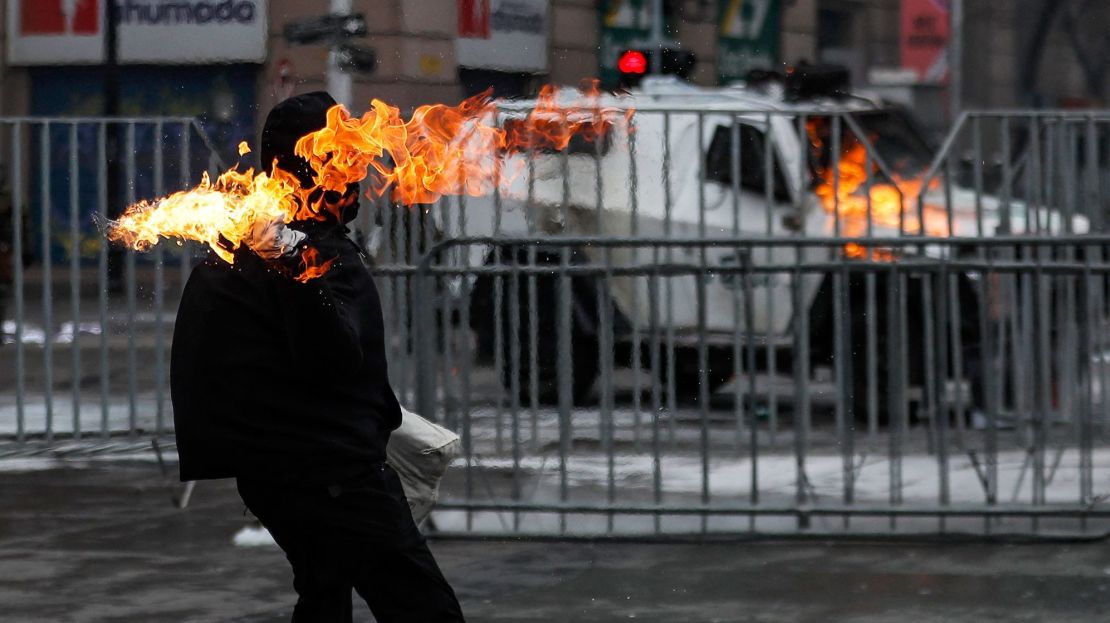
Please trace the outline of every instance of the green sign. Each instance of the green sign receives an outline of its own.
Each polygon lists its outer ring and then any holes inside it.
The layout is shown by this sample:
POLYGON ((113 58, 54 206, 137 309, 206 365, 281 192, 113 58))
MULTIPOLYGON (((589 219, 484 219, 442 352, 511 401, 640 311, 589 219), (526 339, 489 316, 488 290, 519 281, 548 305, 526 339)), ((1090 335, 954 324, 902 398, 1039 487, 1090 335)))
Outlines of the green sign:
POLYGON ((779 62, 779 50, 781 15, 781 0, 720 0, 718 18, 718 34, 717 57, 718 79, 722 84, 743 78, 751 69, 773 69, 779 62))
MULTIPOLYGON (((617 84, 620 76, 617 64, 621 53, 626 49, 650 47, 653 12, 653 0, 602 0, 598 2, 600 22, 599 61, 599 77, 603 85, 611 86, 617 84)), ((670 23, 664 23, 664 32, 669 35, 672 31, 670 23)))

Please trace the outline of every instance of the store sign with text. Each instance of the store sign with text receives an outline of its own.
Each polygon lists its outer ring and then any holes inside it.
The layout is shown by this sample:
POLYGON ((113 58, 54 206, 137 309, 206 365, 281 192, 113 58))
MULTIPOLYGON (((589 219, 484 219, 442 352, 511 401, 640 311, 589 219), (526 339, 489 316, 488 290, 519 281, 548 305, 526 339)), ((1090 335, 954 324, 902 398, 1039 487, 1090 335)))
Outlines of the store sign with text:
MULTIPOLYGON (((266 55, 268 0, 117 0, 119 61, 126 64, 192 64, 222 62, 262 62, 266 55)), ((10 0, 7 4, 8 61, 15 65, 98 64, 105 60, 105 0, 10 0)))
POLYGON ((950 29, 949 5, 951 0, 902 0, 900 46, 902 67, 917 71, 919 81, 931 83, 944 82, 948 72, 947 51, 950 29))
POLYGON ((525 72, 542 72, 547 70, 548 60, 549 2, 545 0, 460 0, 458 37, 456 41, 456 56, 458 64, 463 67, 525 72))

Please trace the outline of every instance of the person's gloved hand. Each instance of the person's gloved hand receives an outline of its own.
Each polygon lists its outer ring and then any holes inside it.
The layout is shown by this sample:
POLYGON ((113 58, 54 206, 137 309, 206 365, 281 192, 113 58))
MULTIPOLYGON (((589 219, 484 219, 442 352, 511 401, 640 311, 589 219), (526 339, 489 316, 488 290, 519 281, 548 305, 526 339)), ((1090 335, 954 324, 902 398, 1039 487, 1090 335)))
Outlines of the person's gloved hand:
POLYGON ((305 233, 289 228, 279 217, 269 221, 257 221, 253 224, 244 241, 248 247, 263 259, 272 260, 294 256, 297 252, 297 248, 307 237, 305 233))

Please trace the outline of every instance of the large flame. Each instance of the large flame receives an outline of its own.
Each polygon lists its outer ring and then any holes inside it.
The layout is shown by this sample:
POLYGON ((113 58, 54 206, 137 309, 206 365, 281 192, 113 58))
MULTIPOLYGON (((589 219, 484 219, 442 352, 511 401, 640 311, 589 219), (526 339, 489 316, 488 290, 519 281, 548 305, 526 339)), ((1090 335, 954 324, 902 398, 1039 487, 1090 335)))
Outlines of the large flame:
MULTIPOLYGON (((878 168, 872 159, 869 164, 866 145, 850 136, 842 149, 836 170, 832 165, 818 168, 815 192, 828 212, 838 214, 840 218, 841 234, 846 237, 862 237, 868 234, 869 217, 871 225, 913 233, 922 231, 918 216, 918 198, 925 188, 921 178, 906 177, 896 173, 891 174, 893 183, 877 181, 878 168)), ((924 233, 937 236, 949 235, 944 211, 926 203, 924 233)), ((866 258, 869 250, 862 245, 850 243, 843 248, 846 256, 856 258, 866 258)), ((807 129, 812 149, 818 152, 824 145, 812 119, 807 129)), ((872 257, 876 259, 890 259, 889 251, 871 249, 872 257)), ((930 189, 936 188, 940 181, 933 179, 929 185, 930 189)))
MULTIPOLYGON (((197 187, 129 207, 119 219, 109 224, 107 237, 138 250, 147 250, 162 238, 197 241, 208 245, 218 256, 230 263, 255 222, 279 218, 284 221, 325 219, 325 210, 337 211, 339 204, 325 199, 327 191, 345 192, 349 185, 369 177, 375 194, 389 193, 394 201, 405 204, 430 203, 445 195, 483 195, 510 181, 515 172, 505 170, 505 154, 525 150, 563 150, 576 135, 595 140, 609 130, 615 121, 631 113, 602 107, 596 82, 583 87, 570 103, 560 103, 560 90, 549 86, 542 89, 535 106, 527 115, 498 124, 497 104, 487 93, 467 99, 456 106, 437 104, 418 107, 406 121, 397 108, 375 99, 361 117, 353 117, 342 105, 331 107, 325 127, 298 140, 295 153, 308 161, 314 184, 305 188, 294 176, 273 166, 269 172, 227 170, 213 182, 205 175, 197 187)), ((301 254, 300 280, 322 275, 327 267, 310 248, 301 254)), ((246 144, 239 144, 240 155, 248 151, 246 144)))

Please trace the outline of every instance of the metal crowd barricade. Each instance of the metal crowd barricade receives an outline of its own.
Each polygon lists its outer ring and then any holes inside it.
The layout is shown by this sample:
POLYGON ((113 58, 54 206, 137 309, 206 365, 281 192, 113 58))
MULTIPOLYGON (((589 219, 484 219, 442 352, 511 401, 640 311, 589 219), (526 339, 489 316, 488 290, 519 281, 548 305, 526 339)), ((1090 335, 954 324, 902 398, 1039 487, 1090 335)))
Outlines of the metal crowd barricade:
POLYGON ((457 429, 463 439, 463 456, 449 477, 435 517, 436 530, 455 537, 506 534, 553 538, 698 538, 746 535, 900 535, 930 533, 1101 537, 1110 526, 1105 477, 1110 475, 1110 451, 1105 433, 1109 406, 1102 392, 1105 358, 1098 346, 1108 331, 1105 284, 1110 265, 1096 258, 1110 236, 1062 236, 970 238, 813 238, 657 239, 479 237, 444 241, 424 256, 416 275, 418 408, 457 429), (862 323, 847 321, 860 299, 845 296, 832 337, 812 330, 805 300, 808 282, 838 276, 862 291, 874 276, 880 344, 863 350, 862 323), (781 369, 767 370, 767 349, 775 346, 752 329, 766 289, 781 289, 793 303, 781 369), (501 329, 494 346, 503 356, 483 355, 471 333, 480 296, 500 292, 491 312, 501 329), (958 281, 984 285, 987 305, 952 301, 958 281), (502 247, 510 260, 496 265, 469 263, 473 246, 502 247), (879 410, 866 414, 880 425, 864 434, 862 410, 875 404, 852 395, 878 382, 879 410), (686 342, 672 334, 676 307, 688 304, 695 331, 686 342), (814 376, 812 351, 832 349, 832 372, 822 380, 814 376), (711 327, 706 317, 723 301, 731 330, 711 327), (574 392, 580 370, 597 374, 591 395, 574 392), (847 244, 864 244, 880 259, 846 259, 847 244), (675 374, 683 350, 698 362, 695 375, 675 374), (775 432, 766 412, 777 384, 781 410, 775 432), (717 386, 713 360, 726 360, 730 379, 717 386), (852 381, 852 374, 871 369, 867 385, 852 381), (1011 384, 1003 379, 1020 367, 1022 376, 1011 384), (961 321, 985 331, 959 331, 961 321), (740 262, 717 261, 739 251, 740 262), (545 395, 543 384, 553 380, 556 391, 545 395), (589 341, 575 337, 588 324, 589 341), (965 368, 952 366, 963 352, 965 368))
MULTIPOLYGON (((437 525, 444 534, 514 533, 556 536, 947 531, 1096 534, 1105 529, 1100 483, 1110 422, 1101 389, 1107 386, 1105 217, 1110 206, 1110 111, 987 111, 963 113, 938 150, 930 150, 910 126, 854 101, 836 105, 759 107, 741 97, 732 103, 693 95, 681 106, 647 100, 601 139, 574 142, 565 150, 508 155, 501 180, 483 197, 448 197, 428 206, 395 206, 386 199, 366 202, 357 235, 376 260, 393 384, 401 400, 463 433, 467 451, 459 469, 449 472, 437 525)), ((179 289, 198 250, 166 248, 116 258, 90 224, 94 213, 195 183, 201 171, 224 168, 202 129, 190 119, 6 118, 0 120, 1 184, 8 194, 9 257, 0 399, 0 453, 136 446, 172 432, 167 392, 167 346, 179 289), (110 197, 112 167, 120 170, 118 197, 110 197), (124 157, 108 161, 113 138, 124 157)), ((499 119, 528 112, 512 103, 499 119)))
POLYGON ((97 223, 110 215, 109 210, 196 184, 202 171, 223 170, 219 153, 193 118, 0 117, 0 205, 6 204, 3 251, 4 274, 3 390, 0 394, 0 454, 64 450, 108 450, 150 443, 150 437, 173 434, 168 401, 168 344, 178 295, 197 252, 188 245, 159 245, 148 255, 110 249, 97 223), (121 158, 110 160, 113 144, 121 158))
POLYGON ((419 213, 435 230, 424 238, 425 264, 407 284, 405 354, 404 397, 463 433, 468 455, 437 526, 451 534, 515 533, 553 536, 944 532, 1091 533, 1104 493, 1093 485, 1108 421, 1100 387, 1106 386, 1104 220, 1110 205, 1110 112, 993 111, 964 113, 938 150, 921 157, 919 136, 858 106, 761 110, 718 104, 669 108, 660 103, 638 107, 627 130, 577 150, 525 155, 510 180, 486 198, 445 199, 419 213), (808 470, 797 466, 792 496, 773 498, 773 477, 783 466, 836 462, 818 476, 839 482, 831 496, 808 470), (741 468, 750 482, 743 500, 721 501, 710 482, 715 478, 737 479, 741 468), (889 485, 877 497, 867 460, 887 448, 889 485), (700 486, 674 490, 663 466, 686 459, 686 476, 700 486), (710 423, 728 419, 732 449, 720 452, 710 423), (749 461, 719 475, 711 466, 747 448, 749 461), (835 452, 811 454, 811 436, 823 434, 835 452), (1059 444, 1062 421, 1075 445, 1059 444), (982 489, 982 499, 967 496, 969 483, 982 489), (720 297, 722 282, 740 295, 720 297), (557 458, 557 477, 544 471, 557 458), (827 430, 809 426, 825 417, 827 430), (1053 504, 1067 490, 1068 504, 1053 504))

